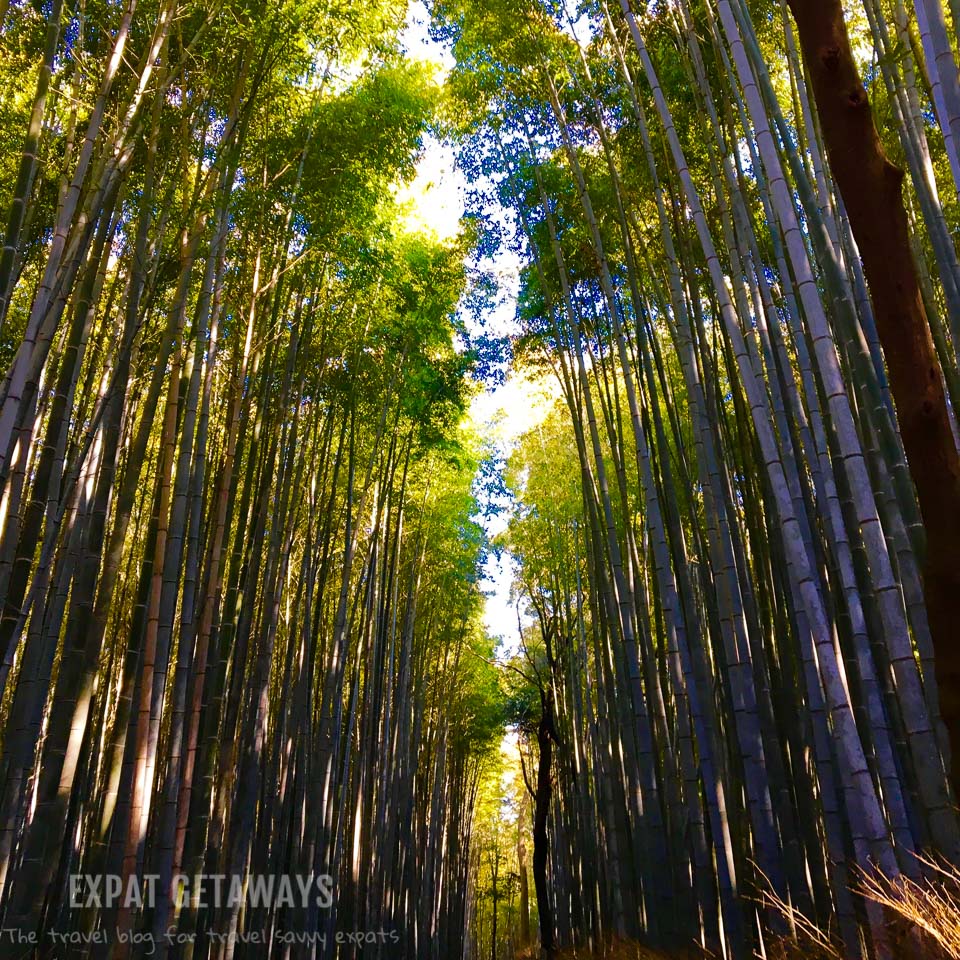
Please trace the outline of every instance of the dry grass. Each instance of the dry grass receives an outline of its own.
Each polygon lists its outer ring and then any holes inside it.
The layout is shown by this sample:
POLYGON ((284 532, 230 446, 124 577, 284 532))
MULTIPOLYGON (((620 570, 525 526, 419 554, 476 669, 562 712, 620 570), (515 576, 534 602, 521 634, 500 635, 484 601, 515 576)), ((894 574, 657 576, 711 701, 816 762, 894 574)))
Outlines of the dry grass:
POLYGON ((786 903, 770 889, 766 889, 759 899, 760 903, 771 908, 785 917, 791 928, 796 931, 796 939, 784 939, 773 942, 768 951, 768 960, 843 960, 840 946, 828 932, 822 930, 812 921, 790 904, 786 903))
MULTIPOLYGON (((619 940, 591 952, 584 949, 577 950, 569 948, 555 954, 555 960, 716 960, 715 956, 695 947, 683 953, 668 953, 646 947, 633 941, 619 940)), ((800 942, 784 941, 780 943, 767 943, 767 960, 844 960, 832 947, 821 947, 818 939, 810 935, 800 933, 800 942)), ((540 960, 536 947, 517 955, 516 960, 540 960)), ((808 923, 809 934, 817 929, 808 923)))
POLYGON ((584 950, 568 950, 558 953, 556 960, 677 960, 664 953, 651 950, 633 942, 625 941, 619 941, 608 945, 605 949, 588 952, 584 950))
MULTIPOLYGON (((960 869, 920 857, 926 877, 918 882, 905 877, 889 879, 878 872, 862 873, 854 887, 855 893, 881 906, 885 912, 888 935, 892 944, 899 944, 898 955, 923 958, 927 960, 960 960, 960 869)), ((829 934, 819 929, 813 922, 767 890, 761 900, 782 914, 796 930, 798 939, 778 941, 768 953, 769 960, 843 960, 842 946, 829 934)))
MULTIPOLYGON (((925 877, 922 881, 901 877, 893 881, 877 873, 861 874, 855 889, 856 893, 880 905, 885 910, 890 941, 901 944, 895 955, 903 957, 921 957, 925 960, 960 960, 960 869, 922 857, 925 877)), ((821 930, 809 919, 767 891, 763 896, 763 902, 781 913, 797 932, 797 940, 767 941, 767 960, 845 960, 842 948, 830 934, 821 930)), ((556 954, 556 960, 689 960, 693 952, 684 957, 652 950, 632 941, 615 941, 594 951, 567 949, 556 954)), ((536 947, 517 955, 517 960, 539 960, 536 947)))
POLYGON ((842 960, 842 956, 832 944, 825 943, 822 934, 814 938, 810 937, 805 931, 798 928, 798 937, 796 941, 785 939, 774 941, 770 940, 766 944, 766 955, 769 960, 842 960))
POLYGON ((879 904, 891 914, 922 935, 926 949, 924 955, 932 960, 936 957, 960 960, 960 869, 925 858, 920 858, 927 876, 918 882, 905 877, 891 880, 877 873, 862 875, 858 884, 858 893, 879 904))
MULTIPOLYGON (((604 947, 589 951, 584 948, 580 949, 569 948, 555 953, 555 960, 687 960, 674 954, 670 955, 644 947, 636 942, 623 940, 617 940, 609 943, 604 947)), ((539 952, 535 947, 529 950, 518 954, 516 960, 539 960, 539 952)))

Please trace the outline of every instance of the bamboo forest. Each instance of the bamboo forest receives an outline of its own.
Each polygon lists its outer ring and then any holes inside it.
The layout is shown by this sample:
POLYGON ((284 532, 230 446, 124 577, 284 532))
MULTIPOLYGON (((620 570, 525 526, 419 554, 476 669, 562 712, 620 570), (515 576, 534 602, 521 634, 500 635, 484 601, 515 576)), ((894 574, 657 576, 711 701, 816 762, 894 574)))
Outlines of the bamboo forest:
POLYGON ((960 0, 0 0, 0 960, 960 960, 960 0))

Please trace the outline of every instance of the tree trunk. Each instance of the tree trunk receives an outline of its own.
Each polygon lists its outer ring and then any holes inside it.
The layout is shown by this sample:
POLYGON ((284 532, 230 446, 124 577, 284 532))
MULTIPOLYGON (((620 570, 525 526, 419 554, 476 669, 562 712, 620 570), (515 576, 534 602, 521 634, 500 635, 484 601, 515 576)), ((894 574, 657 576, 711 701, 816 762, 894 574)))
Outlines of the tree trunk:
POLYGON ((526 947, 530 941, 529 891, 526 858, 526 847, 524 843, 522 829, 518 830, 517 855, 519 878, 519 947, 526 947))
MULTIPOLYGON (((911 250, 901 188, 903 173, 885 157, 866 94, 853 59, 840 0, 789 0, 800 37, 802 53, 811 79, 832 171, 845 205, 864 264, 910 469, 927 535, 924 587, 933 642, 942 716, 954 754, 960 751, 960 652, 955 641, 956 620, 960 612, 960 572, 955 555, 960 543, 960 461, 952 433, 939 366, 923 304, 911 250)), ((951 777, 956 795, 960 786, 955 768, 951 777)))
POLYGON ((550 958, 554 955, 553 922, 548 885, 547 868, 549 848, 549 839, 547 825, 552 790, 551 773, 552 742, 555 737, 553 726, 553 690, 548 690, 542 697, 542 713, 537 732, 539 756, 534 804, 533 843, 532 865, 538 910, 541 944, 541 957, 550 958))

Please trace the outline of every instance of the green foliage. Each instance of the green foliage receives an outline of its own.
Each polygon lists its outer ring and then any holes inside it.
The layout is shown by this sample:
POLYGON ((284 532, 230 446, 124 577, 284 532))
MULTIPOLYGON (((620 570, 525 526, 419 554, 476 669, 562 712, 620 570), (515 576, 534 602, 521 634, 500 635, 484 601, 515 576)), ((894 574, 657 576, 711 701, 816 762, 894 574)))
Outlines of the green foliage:
MULTIPOLYGON (((516 729, 526 737, 535 736, 535 731, 542 712, 540 689, 530 671, 530 664, 518 656, 507 664, 500 676, 506 698, 504 712, 507 723, 516 729)), ((528 638, 525 644, 526 655, 530 656, 535 647, 528 638)))
POLYGON ((337 229, 359 232, 377 218, 378 208, 386 201, 393 182, 412 178, 421 139, 438 103, 438 87, 419 64, 402 61, 363 74, 359 80, 337 96, 317 102, 303 117, 299 129, 292 133, 293 143, 302 143, 307 129, 312 139, 306 156, 303 185, 298 209, 312 235, 321 242, 337 229))
POLYGON ((496 666, 490 662, 494 648, 489 639, 476 634, 474 640, 467 648, 469 654, 460 679, 463 686, 462 693, 458 698, 454 740, 456 747, 468 756, 475 757, 492 753, 498 746, 503 733, 505 710, 496 666))

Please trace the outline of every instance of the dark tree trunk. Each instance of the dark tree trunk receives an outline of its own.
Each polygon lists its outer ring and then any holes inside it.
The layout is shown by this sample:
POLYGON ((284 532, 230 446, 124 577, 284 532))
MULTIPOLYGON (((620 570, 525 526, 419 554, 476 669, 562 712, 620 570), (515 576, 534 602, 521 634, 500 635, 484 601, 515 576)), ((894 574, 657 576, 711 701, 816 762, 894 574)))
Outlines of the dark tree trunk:
POLYGON ((538 909, 542 956, 550 959, 554 954, 553 918, 550 904, 547 877, 549 842, 547 825, 552 791, 551 778, 552 742, 555 738, 553 719, 553 690, 548 690, 542 697, 542 711, 537 733, 539 756, 534 804, 533 845, 532 868, 538 909))
POLYGON ((520 912, 519 923, 519 943, 522 948, 530 943, 530 926, 528 881, 526 861, 526 849, 523 839, 522 827, 518 834, 517 852, 519 875, 519 908, 520 912))
MULTIPOLYGON (((912 255, 902 194, 903 172, 885 157, 865 90, 853 59, 840 0, 788 0, 799 32, 804 60, 810 75, 830 163, 862 257, 906 452, 926 532, 924 590, 933 642, 941 709, 954 756, 960 755, 960 649, 955 628, 960 615, 960 566, 955 562, 960 545, 960 461, 951 429, 939 364, 921 297, 916 267, 912 255)), ((960 794, 956 763, 951 778, 956 794, 960 794)))

